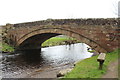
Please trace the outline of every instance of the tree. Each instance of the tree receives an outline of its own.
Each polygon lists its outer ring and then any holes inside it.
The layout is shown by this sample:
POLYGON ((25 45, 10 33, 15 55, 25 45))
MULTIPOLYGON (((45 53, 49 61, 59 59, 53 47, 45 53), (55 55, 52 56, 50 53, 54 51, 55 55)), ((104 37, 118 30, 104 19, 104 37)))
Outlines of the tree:
POLYGON ((120 16, 120 0, 116 0, 115 2, 114 0, 113 6, 113 10, 114 14, 118 16, 119 18, 120 16))
POLYGON ((120 17, 120 0, 118 3, 118 17, 120 17))

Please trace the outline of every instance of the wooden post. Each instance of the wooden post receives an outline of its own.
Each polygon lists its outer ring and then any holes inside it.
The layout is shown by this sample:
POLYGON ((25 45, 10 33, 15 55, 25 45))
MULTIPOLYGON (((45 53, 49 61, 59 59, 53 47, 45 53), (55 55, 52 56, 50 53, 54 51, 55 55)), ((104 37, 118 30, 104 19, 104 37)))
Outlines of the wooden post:
POLYGON ((102 70, 103 65, 104 61, 105 60, 97 60, 99 63, 99 69, 102 70))
POLYGON ((98 57, 97 60, 99 63, 99 69, 102 70, 103 64, 104 63, 106 54, 105 53, 101 53, 98 57))

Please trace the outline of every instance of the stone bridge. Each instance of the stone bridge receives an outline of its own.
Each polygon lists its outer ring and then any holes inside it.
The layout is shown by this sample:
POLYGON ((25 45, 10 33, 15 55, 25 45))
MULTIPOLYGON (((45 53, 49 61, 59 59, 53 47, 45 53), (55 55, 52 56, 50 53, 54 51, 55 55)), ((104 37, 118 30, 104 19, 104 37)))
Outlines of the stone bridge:
POLYGON ((110 52, 118 48, 118 44, 119 34, 118 34, 120 30, 117 25, 118 24, 118 20, 113 18, 105 19, 99 18, 101 19, 49 19, 41 21, 30 22, 24 23, 15 24, 5 25, 10 27, 10 28, 7 32, 7 37, 8 43, 16 48, 16 50, 20 50, 39 49, 40 51, 41 47, 41 44, 48 39, 55 36, 60 35, 66 35, 75 38, 81 42, 84 43, 88 44, 89 46, 99 52, 110 52))

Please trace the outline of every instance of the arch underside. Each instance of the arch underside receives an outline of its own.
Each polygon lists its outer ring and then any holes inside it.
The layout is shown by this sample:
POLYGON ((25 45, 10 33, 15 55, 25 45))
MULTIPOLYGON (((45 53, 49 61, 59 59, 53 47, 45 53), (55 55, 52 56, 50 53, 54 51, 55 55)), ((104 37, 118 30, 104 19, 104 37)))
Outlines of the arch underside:
POLYGON ((45 28, 43 29, 41 29, 33 31, 25 35, 21 38, 18 40, 17 47, 18 50, 27 49, 40 49, 41 48, 41 44, 45 41, 50 38, 61 34, 64 35, 69 36, 75 38, 80 41, 80 42, 85 43, 95 50, 99 52, 106 52, 108 51, 104 49, 101 45, 97 43, 93 40, 84 36, 83 35, 73 31, 63 29, 55 28, 48 28, 50 29, 45 28))

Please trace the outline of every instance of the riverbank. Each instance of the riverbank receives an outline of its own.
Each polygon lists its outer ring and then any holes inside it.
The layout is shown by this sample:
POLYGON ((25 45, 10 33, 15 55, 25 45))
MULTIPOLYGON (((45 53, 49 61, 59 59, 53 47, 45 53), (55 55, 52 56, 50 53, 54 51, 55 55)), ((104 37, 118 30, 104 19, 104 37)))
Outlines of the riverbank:
POLYGON ((1 48, 2 50, 1 51, 5 53, 6 52, 14 52, 14 47, 11 46, 6 43, 2 42, 4 43, 0 43, 0 47, 3 47, 1 48))
MULTIPOLYGON (((52 38, 51 38, 45 41, 42 45, 42 47, 47 47, 60 45, 64 45, 71 44, 78 43, 79 41, 73 38, 65 37, 54 37, 52 38)), ((2 52, 14 52, 14 47, 11 46, 6 43, 2 42, 4 43, 1 43, 0 45, 2 48, 2 52)))
POLYGON ((92 53, 88 53, 87 50, 87 45, 83 43, 76 43, 76 44, 68 46, 69 45, 63 45, 50 47, 42 48, 41 51, 43 52, 39 53, 35 53, 31 51, 28 53, 23 53, 9 54, 11 55, 4 53, 2 59, 3 57, 2 67, 3 65, 3 77, 6 78, 57 78, 57 73, 61 70, 68 68, 70 68, 74 67, 74 62, 87 58, 92 56, 92 53))
POLYGON ((42 45, 42 47, 56 46, 59 45, 66 45, 70 44, 79 43, 79 41, 73 38, 65 37, 54 37, 52 38, 51 38, 45 41, 42 45))
POLYGON ((71 72, 64 76, 64 78, 101 78, 105 73, 106 75, 108 65, 112 62, 118 59, 118 53, 120 50, 120 49, 113 52, 109 53, 107 53, 105 62, 104 63, 103 69, 101 70, 98 69, 99 63, 97 61, 98 54, 97 56, 94 56, 90 58, 83 60, 77 63, 73 70, 71 72))

